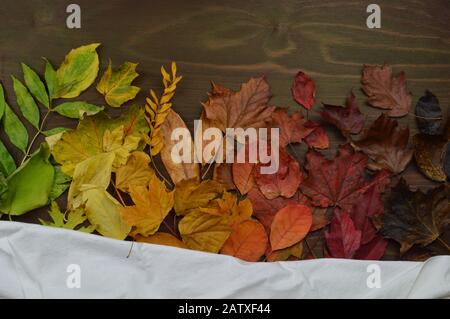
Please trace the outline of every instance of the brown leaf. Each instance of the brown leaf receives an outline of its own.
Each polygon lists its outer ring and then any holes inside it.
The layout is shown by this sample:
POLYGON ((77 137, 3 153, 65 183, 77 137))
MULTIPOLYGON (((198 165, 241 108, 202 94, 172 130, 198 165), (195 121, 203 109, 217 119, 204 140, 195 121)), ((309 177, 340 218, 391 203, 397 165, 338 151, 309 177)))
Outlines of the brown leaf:
POLYGON ((233 181, 232 170, 232 164, 226 163, 217 163, 214 165, 213 180, 219 183, 227 190, 234 190, 237 188, 236 187, 233 181))
POLYGON ((316 87, 314 82, 305 72, 299 71, 296 75, 291 89, 292 95, 295 101, 302 106, 308 110, 312 108, 315 102, 316 87))
POLYGON ((450 223, 450 190, 448 185, 442 185, 425 193, 419 190, 414 192, 411 192, 405 181, 402 178, 392 190, 386 206, 386 210, 382 218, 375 218, 374 220, 382 235, 395 240, 401 244, 400 253, 405 253, 409 248, 415 244, 425 246, 436 240, 450 223))
POLYGON ((396 120, 392 120, 382 114, 371 126, 368 130, 366 130, 362 139, 353 142, 352 144, 356 150, 360 150, 369 156, 373 160, 368 165, 369 168, 374 170, 387 169, 396 174, 400 173, 404 170, 411 160, 413 155, 413 150, 409 142, 409 128, 398 128, 398 124, 396 120))
POLYGON ((420 133, 413 137, 413 143, 415 148, 414 153, 415 160, 420 170, 429 178, 438 182, 444 182, 446 179, 446 174, 444 170, 444 162, 447 149, 448 140, 440 135, 427 135, 420 133))
POLYGON ((300 242, 293 245, 289 247, 279 250, 271 252, 270 253, 267 257, 267 261, 272 262, 281 261, 285 261, 289 259, 292 256, 298 259, 301 259, 303 254, 303 241, 300 241, 300 242))
POLYGON ((175 163, 172 158, 172 152, 182 155, 181 150, 175 151, 173 147, 177 147, 179 142, 171 139, 172 130, 179 128, 183 128, 187 129, 186 125, 180 116, 174 111, 170 110, 165 121, 161 124, 161 133, 164 139, 164 145, 161 151, 161 159, 174 184, 177 184, 183 180, 193 178, 199 178, 200 174, 199 165, 194 162, 194 146, 191 138, 191 152, 190 157, 192 160, 188 163, 175 163))
POLYGON ((213 87, 213 91, 218 91, 221 93, 211 94, 207 102, 203 104, 205 112, 207 118, 214 121, 218 128, 225 132, 227 128, 241 128, 245 129, 251 127, 256 128, 265 127, 270 120, 270 117, 275 108, 267 106, 271 94, 270 89, 265 77, 252 78, 247 82, 241 85, 240 91, 234 93, 230 90, 218 89, 213 87))
POLYGON ((254 178, 254 174, 256 167, 256 163, 249 163, 247 162, 243 163, 239 163, 237 162, 232 164, 232 175, 234 183, 241 194, 244 195, 248 193, 254 186, 255 183, 254 178))
POLYGON ((271 128, 279 128, 279 142, 281 147, 285 147, 287 145, 291 143, 299 143, 305 138, 312 132, 314 131, 315 127, 306 127, 305 125, 308 121, 304 117, 300 110, 289 115, 286 108, 278 108, 272 113, 272 117, 271 128))
POLYGON ((387 65, 380 66, 376 66, 365 65, 363 71, 362 79, 363 89, 365 93, 369 98, 368 102, 375 107, 388 110, 387 114, 392 117, 402 117, 409 113, 412 101, 412 96, 406 86, 406 80, 404 72, 402 72, 397 75, 393 75, 391 67, 387 65))
POLYGON ((307 121, 309 122, 305 123, 305 127, 312 130, 312 131, 305 139, 305 141, 310 148, 319 149, 327 149, 329 146, 329 140, 328 136, 323 128, 317 123, 312 121, 307 121))

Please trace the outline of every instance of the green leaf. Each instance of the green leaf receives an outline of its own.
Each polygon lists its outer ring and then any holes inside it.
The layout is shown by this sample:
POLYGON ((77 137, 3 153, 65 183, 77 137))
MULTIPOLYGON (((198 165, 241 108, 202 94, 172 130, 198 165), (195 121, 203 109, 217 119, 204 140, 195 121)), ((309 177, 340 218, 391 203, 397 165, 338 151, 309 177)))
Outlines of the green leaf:
POLYGON ((5 131, 12 144, 19 148, 25 154, 28 143, 28 135, 27 131, 25 127, 14 112, 11 109, 5 101, 5 107, 3 116, 2 121, 5 131))
POLYGON ((105 108, 102 106, 98 106, 85 102, 79 101, 74 102, 68 102, 61 104, 53 109, 59 114, 66 117, 78 119, 82 118, 86 115, 88 116, 96 114, 103 110, 105 108))
POLYGON ((13 76, 12 77, 13 81, 13 85, 19 107, 24 117, 37 129, 39 129, 40 114, 39 109, 36 103, 31 95, 25 86, 18 80, 13 76))
POLYGON ((32 210, 45 206, 49 203, 49 197, 54 181, 55 170, 49 161, 50 153, 46 144, 41 144, 41 147, 20 167, 13 174, 8 177, 8 190, 0 197, 0 212, 12 215, 21 215, 32 210))
POLYGON ((48 108, 49 108, 49 98, 45 88, 45 86, 36 72, 28 66, 22 62, 22 68, 25 82, 29 90, 34 96, 38 101, 48 108))
MULTIPOLYGON (((7 191, 8 187, 7 180, 4 175, 0 172, 0 196, 7 191)), ((1 213, 0 216, 1 218, 1 213)))
POLYGON ((62 127, 55 127, 57 128, 50 129, 42 132, 44 136, 48 137, 57 134, 62 133, 68 130, 68 128, 62 127))
POLYGON ((91 225, 87 227, 82 227, 75 229, 82 224, 87 220, 87 217, 82 209, 73 210, 69 212, 66 220, 64 215, 61 211, 57 203, 53 201, 51 203, 51 207, 48 213, 52 220, 52 222, 45 221, 41 219, 38 219, 42 225, 53 227, 68 229, 72 230, 76 230, 87 233, 91 233, 95 230, 95 226, 91 225))
POLYGON ((71 50, 66 56, 64 61, 56 72, 56 77, 58 85, 58 91, 55 97, 69 98, 73 98, 78 96, 94 82, 99 70, 99 58, 96 49, 100 44, 98 42, 71 50))
POLYGON ((15 162, 13 158, 8 151, 3 143, 3 142, 0 141, 0 172, 6 177, 10 175, 16 170, 16 166, 15 162))
POLYGON ((71 177, 67 175, 62 172, 60 166, 54 166, 55 170, 55 176, 54 181, 49 197, 50 200, 54 200, 58 198, 67 190, 70 185, 71 179, 71 177))
POLYGON ((110 59, 109 65, 96 87, 97 91, 105 96, 105 99, 108 104, 113 107, 120 107, 124 103, 134 98, 140 90, 140 88, 131 85, 132 82, 139 74, 135 71, 137 64, 129 62, 125 62, 119 69, 113 72, 112 69, 112 63, 110 59))
POLYGON ((45 80, 46 82, 50 100, 57 98, 58 86, 56 75, 56 72, 52 65, 48 60, 44 58, 46 62, 45 71, 45 80))

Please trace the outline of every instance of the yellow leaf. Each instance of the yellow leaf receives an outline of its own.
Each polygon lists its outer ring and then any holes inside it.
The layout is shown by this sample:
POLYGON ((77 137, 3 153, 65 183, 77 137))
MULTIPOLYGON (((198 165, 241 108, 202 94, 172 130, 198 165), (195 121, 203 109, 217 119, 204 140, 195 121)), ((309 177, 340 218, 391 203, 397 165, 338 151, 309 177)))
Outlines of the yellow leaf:
POLYGON ((172 110, 170 110, 166 119, 161 126, 161 135, 163 136, 164 140, 163 146, 161 150, 161 158, 174 184, 177 184, 183 180, 193 178, 200 178, 200 173, 199 164, 194 162, 194 147, 191 136, 185 136, 184 138, 190 139, 187 141, 175 141, 171 139, 172 131, 178 128, 184 128, 188 132, 186 124, 184 122, 178 114, 172 110), (189 156, 190 160, 185 163, 184 162, 178 163, 173 160, 173 157, 179 155, 179 156, 183 155, 183 152, 188 150, 183 150, 181 145, 190 146, 190 152, 189 156))
POLYGON ((116 187, 121 190, 125 192, 129 192, 130 187, 135 186, 147 186, 150 180, 155 174, 153 170, 149 166, 150 161, 150 157, 144 152, 139 151, 135 151, 129 156, 127 163, 123 166, 117 169, 116 174, 116 187))
POLYGON ((221 248, 230 235, 232 230, 227 219, 222 216, 217 216, 199 211, 194 211, 183 217, 178 226, 183 241, 189 248, 214 253, 218 253, 221 248))
POLYGON ((229 221, 230 225, 233 225, 249 219, 251 218, 253 211, 252 205, 249 199, 245 199, 239 202, 236 196, 229 192, 225 192, 222 198, 210 202, 210 205, 204 208, 200 208, 200 211, 213 215, 226 217, 229 221))
POLYGON ((181 181, 175 188, 174 201, 174 208, 177 215, 186 215, 190 210, 202 207, 206 207, 210 201, 222 196, 224 189, 219 183, 211 180, 205 180, 199 183, 199 179, 194 177, 190 179, 181 181))
POLYGON ((174 203, 173 192, 167 192, 164 182, 161 181, 154 175, 147 187, 133 186, 130 187, 130 195, 135 205, 122 208, 122 214, 123 218, 128 225, 134 226, 131 235, 133 236, 140 234, 144 236, 148 236, 154 234, 158 230, 160 225, 172 208, 174 203))
POLYGON ((170 246, 175 247, 187 249, 189 248, 181 241, 179 239, 168 233, 162 232, 158 232, 153 235, 146 237, 139 235, 136 236, 135 239, 137 242, 141 242, 153 244, 170 246))
POLYGON ((108 66, 108 67, 96 87, 97 91, 104 95, 107 103, 113 107, 120 107, 124 103, 134 98, 140 90, 140 88, 130 85, 139 74, 135 71, 137 64, 129 62, 126 62, 119 67, 119 69, 113 72, 111 59, 108 66))
POLYGON ((94 188, 83 192, 83 197, 86 202, 85 207, 85 211, 89 221, 91 224, 96 226, 96 229, 101 235, 115 239, 122 240, 126 238, 130 231, 131 227, 124 222, 121 216, 121 209, 123 208, 120 203, 105 190, 98 188, 94 188))

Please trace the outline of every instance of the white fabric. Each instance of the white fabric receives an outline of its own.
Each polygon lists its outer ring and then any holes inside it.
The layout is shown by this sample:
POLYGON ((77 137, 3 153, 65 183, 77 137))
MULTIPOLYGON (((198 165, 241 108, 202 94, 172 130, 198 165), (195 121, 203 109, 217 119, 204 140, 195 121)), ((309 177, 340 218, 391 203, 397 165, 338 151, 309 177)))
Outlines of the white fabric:
POLYGON ((231 257, 156 245, 135 243, 128 259, 131 242, 111 240, 100 236, 36 225, 0 221, 0 297, 5 298, 206 298, 439 298, 450 297, 450 256, 435 257, 424 263, 414 262, 381 262, 328 259, 272 263, 247 263, 231 257), (373 263, 380 267, 381 288, 369 288, 366 282, 369 274, 366 267, 373 263), (80 288, 68 288, 66 281, 71 274, 67 270, 70 264, 80 265, 80 288))

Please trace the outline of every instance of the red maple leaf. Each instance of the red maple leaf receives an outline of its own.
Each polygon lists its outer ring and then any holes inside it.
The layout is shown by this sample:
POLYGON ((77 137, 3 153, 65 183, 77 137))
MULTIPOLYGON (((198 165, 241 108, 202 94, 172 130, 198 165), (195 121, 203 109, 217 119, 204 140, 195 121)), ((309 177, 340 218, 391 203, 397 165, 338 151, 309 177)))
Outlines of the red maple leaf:
POLYGON ((315 98, 316 88, 314 82, 305 72, 299 71, 296 76, 291 90, 294 100, 299 104, 308 110, 312 108, 315 102, 315 98))

